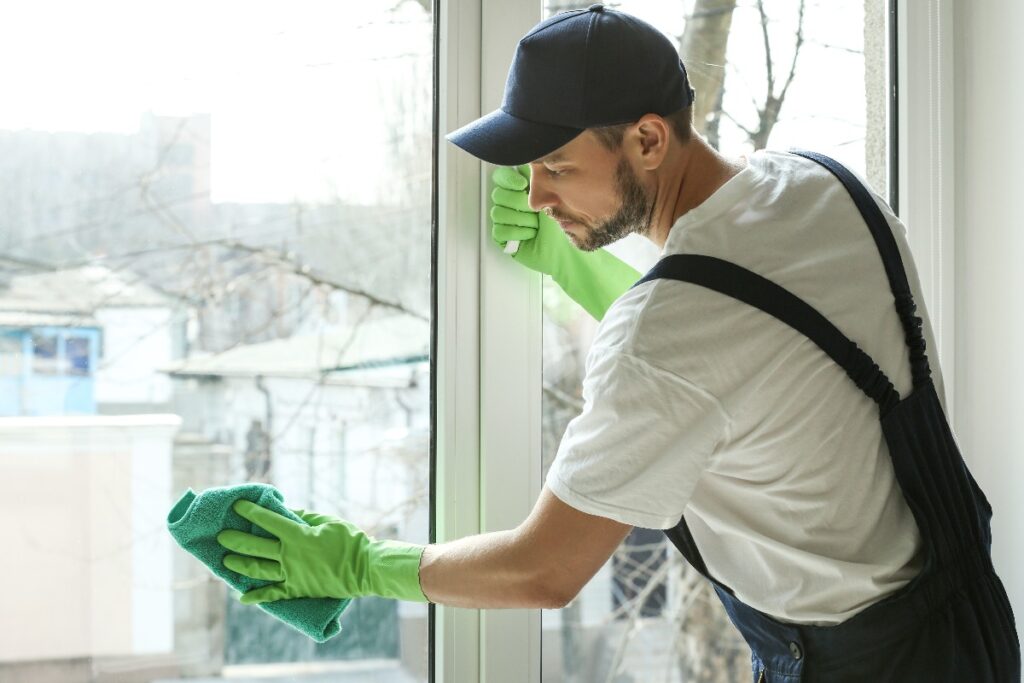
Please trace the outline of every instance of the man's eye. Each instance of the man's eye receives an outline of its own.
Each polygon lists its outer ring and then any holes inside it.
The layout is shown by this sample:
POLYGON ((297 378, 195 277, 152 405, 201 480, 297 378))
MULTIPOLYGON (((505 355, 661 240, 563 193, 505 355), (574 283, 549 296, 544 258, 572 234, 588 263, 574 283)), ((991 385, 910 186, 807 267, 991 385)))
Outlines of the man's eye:
POLYGON ((545 169, 550 176, 556 177, 564 175, 565 171, 563 171, 547 168, 545 166, 545 169))

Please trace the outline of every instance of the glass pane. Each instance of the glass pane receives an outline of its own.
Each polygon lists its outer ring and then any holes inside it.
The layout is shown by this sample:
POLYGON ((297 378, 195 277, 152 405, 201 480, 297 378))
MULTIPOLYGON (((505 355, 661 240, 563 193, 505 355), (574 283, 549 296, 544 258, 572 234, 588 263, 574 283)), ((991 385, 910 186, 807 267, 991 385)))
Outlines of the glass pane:
POLYGON ((58 353, 58 339, 54 335, 42 333, 33 333, 32 337, 33 351, 33 357, 32 370, 34 375, 58 375, 63 373, 58 353))
MULTIPOLYGON (((33 336, 33 373, 18 387, 25 399, 8 410, 26 416, 75 414, 40 445, 30 418, 1 426, 0 479, 34 503, 10 514, 5 582, 19 587, 0 612, 0 680, 287 681, 316 680, 403 683, 428 680, 428 606, 373 599, 356 599, 341 617, 342 632, 321 645, 255 606, 246 606, 201 562, 176 544, 166 527, 171 506, 187 491, 257 482, 275 485, 287 506, 343 517, 375 536, 424 543, 428 540, 433 31, 430 2, 340 3, 322 0, 276 3, 144 1, 19 5, 0 22, 0 60, 24 67, 0 72, 0 216, 0 313, 6 323, 58 332, 33 336), (36 511, 43 508, 66 523, 42 529, 36 511)), ((18 366, 17 348, 0 336, 3 370, 18 366)))
POLYGON ((91 361, 90 354, 91 342, 89 338, 68 336, 66 339, 66 356, 67 360, 68 374, 74 375, 85 376, 91 374, 91 361))
MULTIPOLYGON (((840 0, 829 2, 763 2, 772 66, 771 100, 759 2, 737 3, 709 0, 623 0, 613 5, 658 27, 677 45, 697 94, 693 125, 714 146, 733 158, 758 149, 800 147, 832 155, 866 177, 884 197, 888 181, 887 87, 885 5, 882 0, 840 0)), ((724 683, 750 679, 750 653, 707 583, 692 570, 658 530, 635 529, 605 566, 567 608, 543 612, 544 682, 651 681, 678 683, 724 683)), ((544 321, 543 472, 548 471, 568 422, 581 411, 584 362, 597 324, 546 277, 544 291, 544 321)), ((608 248, 643 273, 655 263, 661 250, 648 240, 632 235, 608 248)), ((544 7, 546 16, 592 3, 551 2, 544 7)))

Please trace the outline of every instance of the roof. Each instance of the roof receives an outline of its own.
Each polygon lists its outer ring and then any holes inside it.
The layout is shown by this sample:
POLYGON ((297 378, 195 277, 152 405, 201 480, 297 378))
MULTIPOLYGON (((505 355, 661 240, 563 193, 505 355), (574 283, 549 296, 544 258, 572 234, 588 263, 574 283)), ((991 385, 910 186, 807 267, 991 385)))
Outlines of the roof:
POLYGON ((430 326, 428 321, 404 315, 398 315, 363 322, 355 327, 334 327, 321 333, 301 334, 278 340, 235 347, 220 353, 194 356, 163 366, 159 370, 177 376, 318 378, 328 374, 354 370, 377 370, 428 361, 429 356, 430 326))
POLYGON ((93 316, 73 314, 29 313, 14 311, 0 311, 0 327, 15 328, 50 327, 75 327, 79 328, 100 327, 99 322, 93 316))
POLYGON ((76 316, 91 316, 97 309, 119 307, 162 307, 170 305, 172 301, 129 273, 116 272, 103 266, 86 266, 82 268, 12 275, 6 287, 0 287, 0 312, 27 314, 58 314, 76 316))

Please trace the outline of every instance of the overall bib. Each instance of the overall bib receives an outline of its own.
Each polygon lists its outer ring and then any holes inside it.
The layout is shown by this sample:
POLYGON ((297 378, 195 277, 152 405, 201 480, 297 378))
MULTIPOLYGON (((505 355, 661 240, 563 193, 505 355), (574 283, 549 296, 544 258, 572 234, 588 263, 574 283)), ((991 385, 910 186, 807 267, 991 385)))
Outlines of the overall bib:
POLYGON ((814 308, 775 283, 727 261, 703 255, 675 254, 664 257, 636 284, 664 277, 700 285, 758 308, 805 335, 845 370, 857 387, 878 404, 880 422, 900 488, 919 528, 926 558, 921 573, 900 590, 838 625, 824 627, 784 623, 741 602, 729 587, 710 576, 684 518, 665 534, 691 564, 712 583, 728 614, 751 648, 754 682, 905 683, 913 682, 1014 683, 1020 682, 1020 648, 1011 606, 990 559, 992 508, 962 460, 932 382, 921 325, 896 242, 883 215, 870 194, 848 170, 830 158, 810 152, 794 152, 826 167, 846 188, 871 231, 879 251, 905 334, 912 367, 913 390, 903 399, 874 361, 814 308))

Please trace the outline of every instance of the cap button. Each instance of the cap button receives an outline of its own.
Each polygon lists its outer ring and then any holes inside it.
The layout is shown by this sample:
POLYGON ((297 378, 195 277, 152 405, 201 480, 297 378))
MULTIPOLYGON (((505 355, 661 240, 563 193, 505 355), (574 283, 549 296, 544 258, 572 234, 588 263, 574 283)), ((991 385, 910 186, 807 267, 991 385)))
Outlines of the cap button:
POLYGON ((604 5, 599 3, 595 3, 588 7, 588 11, 597 12, 602 12, 604 9, 604 5))

